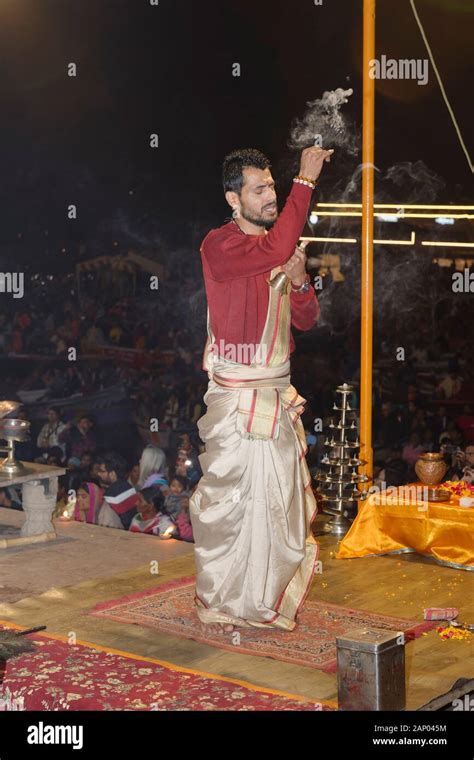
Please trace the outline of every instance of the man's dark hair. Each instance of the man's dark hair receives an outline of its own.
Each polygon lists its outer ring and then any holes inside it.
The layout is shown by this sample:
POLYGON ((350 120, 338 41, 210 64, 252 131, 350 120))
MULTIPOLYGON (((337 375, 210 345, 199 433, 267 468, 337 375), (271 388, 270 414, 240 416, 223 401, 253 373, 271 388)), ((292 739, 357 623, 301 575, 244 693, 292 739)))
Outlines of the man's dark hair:
POLYGON ((158 512, 163 510, 164 504, 164 496, 159 486, 151 486, 141 490, 141 494, 144 499, 148 504, 152 504, 158 512))
POLYGON ((118 452, 111 451, 96 459, 96 464, 103 464, 109 473, 115 471, 117 478, 121 480, 124 479, 127 471, 127 464, 125 459, 118 452))
POLYGON ((239 149, 232 152, 225 157, 223 165, 223 173, 222 175, 224 192, 231 191, 235 192, 240 196, 244 180, 243 173, 243 169, 247 167, 252 167, 262 169, 270 168, 271 164, 268 158, 259 150, 250 148, 251 149, 239 149))

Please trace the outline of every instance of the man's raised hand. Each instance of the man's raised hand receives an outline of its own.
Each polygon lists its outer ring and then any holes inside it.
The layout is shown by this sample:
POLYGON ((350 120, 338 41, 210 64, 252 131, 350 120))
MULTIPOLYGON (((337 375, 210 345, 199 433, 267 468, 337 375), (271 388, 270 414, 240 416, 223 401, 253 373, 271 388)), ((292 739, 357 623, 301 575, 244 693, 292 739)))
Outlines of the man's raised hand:
POLYGON ((330 162, 332 154, 335 153, 333 149, 326 150, 320 147, 314 146, 303 149, 301 156, 299 174, 302 176, 314 181, 318 178, 322 170, 323 162, 325 161, 330 162))

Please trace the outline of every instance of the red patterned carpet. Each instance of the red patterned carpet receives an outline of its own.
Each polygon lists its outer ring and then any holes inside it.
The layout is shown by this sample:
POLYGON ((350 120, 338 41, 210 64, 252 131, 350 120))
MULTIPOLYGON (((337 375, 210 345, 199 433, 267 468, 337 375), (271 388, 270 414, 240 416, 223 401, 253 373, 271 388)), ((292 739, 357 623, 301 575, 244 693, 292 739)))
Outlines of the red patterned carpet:
POLYGON ((35 633, 27 637, 35 643, 36 650, 7 661, 3 683, 0 687, 0 700, 9 700, 9 707, 0 701, 0 709, 49 710, 101 710, 214 711, 334 711, 337 707, 331 702, 321 703, 254 686, 240 681, 203 674, 187 669, 163 664, 151 658, 142 658, 86 643, 68 644, 65 637, 51 637, 35 633))
POLYGON ((299 615, 297 628, 291 632, 276 629, 238 628, 239 639, 232 633, 225 635, 203 635, 193 602, 195 577, 191 576, 163 584, 151 590, 97 605, 91 610, 90 614, 125 623, 132 623, 156 629, 164 633, 191 639, 216 647, 248 654, 270 657, 278 660, 310 667, 331 673, 336 671, 336 637, 356 628, 369 627, 404 632, 407 641, 434 627, 436 623, 387 616, 326 603, 307 601, 299 615))

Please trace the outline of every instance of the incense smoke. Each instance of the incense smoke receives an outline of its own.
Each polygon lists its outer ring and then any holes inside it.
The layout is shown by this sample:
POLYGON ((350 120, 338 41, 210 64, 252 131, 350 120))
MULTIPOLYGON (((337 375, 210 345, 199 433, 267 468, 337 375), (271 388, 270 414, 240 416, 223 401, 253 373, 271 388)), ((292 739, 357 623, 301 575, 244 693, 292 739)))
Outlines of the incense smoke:
POLYGON ((356 155, 359 150, 359 143, 354 131, 350 131, 347 119, 341 111, 342 105, 348 103, 348 99, 353 93, 352 89, 345 90, 338 88, 333 91, 324 91, 322 98, 307 102, 307 109, 302 119, 296 118, 291 129, 288 145, 291 149, 299 151, 315 143, 315 138, 320 140, 316 143, 325 148, 343 148, 349 155, 356 155))

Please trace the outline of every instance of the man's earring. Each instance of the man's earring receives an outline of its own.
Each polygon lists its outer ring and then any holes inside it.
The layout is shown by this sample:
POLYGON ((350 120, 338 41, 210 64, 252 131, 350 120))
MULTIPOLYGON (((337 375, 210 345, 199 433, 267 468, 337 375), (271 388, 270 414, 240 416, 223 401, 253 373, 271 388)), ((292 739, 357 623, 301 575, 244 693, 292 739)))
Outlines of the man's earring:
POLYGON ((240 214, 239 210, 237 206, 235 206, 234 208, 233 206, 232 217, 234 219, 240 218, 240 214))

